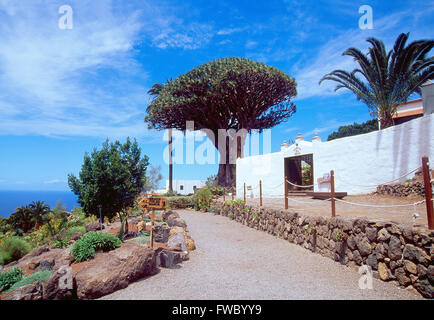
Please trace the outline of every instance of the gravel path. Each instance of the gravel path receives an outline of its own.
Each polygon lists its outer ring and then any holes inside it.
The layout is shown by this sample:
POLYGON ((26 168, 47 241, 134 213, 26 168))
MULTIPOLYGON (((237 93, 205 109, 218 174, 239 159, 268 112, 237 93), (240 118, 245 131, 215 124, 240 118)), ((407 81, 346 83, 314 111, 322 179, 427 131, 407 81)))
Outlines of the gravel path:
POLYGON ((197 249, 190 253, 190 260, 180 264, 178 269, 163 269, 156 275, 137 282, 124 289, 102 298, 105 299, 231 299, 420 299, 421 297, 397 286, 374 279, 372 289, 360 290, 358 284, 360 276, 357 271, 283 240, 274 237, 264 232, 255 230, 222 216, 185 210, 178 210, 179 215, 186 220, 190 234, 196 243, 197 249))

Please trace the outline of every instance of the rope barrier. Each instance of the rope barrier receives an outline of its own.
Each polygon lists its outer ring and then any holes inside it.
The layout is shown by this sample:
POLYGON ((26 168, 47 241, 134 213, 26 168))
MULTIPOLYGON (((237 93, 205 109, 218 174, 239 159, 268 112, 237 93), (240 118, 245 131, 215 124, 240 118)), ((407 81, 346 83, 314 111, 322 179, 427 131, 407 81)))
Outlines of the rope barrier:
MULTIPOLYGON (((296 200, 289 197, 287 197, 288 199, 289 200, 294 202, 308 205, 316 207, 317 207, 319 206, 312 204, 314 203, 304 201, 296 200)), ((324 200, 327 201, 331 200, 331 198, 330 198, 326 199, 324 200)), ((319 205, 322 206, 322 205, 323 204, 319 205)))
POLYGON ((298 185, 291 182, 287 180, 286 179, 287 183, 288 183, 294 186, 301 188, 310 188, 316 186, 314 185, 318 185, 317 183, 310 185, 298 185))
POLYGON ((383 185, 391 183, 401 179, 402 178, 407 176, 412 173, 416 172, 418 170, 422 168, 420 167, 417 168, 401 176, 390 181, 377 184, 373 185, 361 185, 353 183, 348 183, 350 182, 346 181, 339 176, 335 176, 335 179, 339 180, 344 183, 351 186, 364 187, 368 188, 369 187, 376 187, 380 185, 383 185))
POLYGON ((364 203, 356 203, 343 200, 335 198, 336 201, 342 202, 348 204, 357 206, 382 208, 386 208, 403 207, 413 206, 424 203, 426 201, 424 200, 423 200, 413 203, 397 205, 376 205, 364 203))

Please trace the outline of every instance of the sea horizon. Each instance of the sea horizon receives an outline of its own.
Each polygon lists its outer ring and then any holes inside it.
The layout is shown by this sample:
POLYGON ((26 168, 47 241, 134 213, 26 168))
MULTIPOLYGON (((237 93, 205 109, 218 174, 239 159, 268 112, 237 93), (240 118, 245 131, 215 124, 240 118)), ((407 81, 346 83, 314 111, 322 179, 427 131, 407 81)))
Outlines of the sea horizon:
POLYGON ((0 190, 0 216, 5 218, 11 215, 17 207, 28 205, 34 201, 43 201, 51 207, 49 208, 54 208, 59 200, 65 206, 67 211, 79 206, 77 202, 78 197, 70 191, 32 190, 0 190))

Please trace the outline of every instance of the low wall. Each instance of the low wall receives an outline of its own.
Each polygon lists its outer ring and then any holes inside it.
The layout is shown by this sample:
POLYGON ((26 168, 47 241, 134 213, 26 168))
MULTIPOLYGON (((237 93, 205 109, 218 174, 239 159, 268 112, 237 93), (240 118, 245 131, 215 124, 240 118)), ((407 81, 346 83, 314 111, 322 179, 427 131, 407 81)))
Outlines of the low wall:
POLYGON ((377 187, 376 194, 396 196, 397 197, 404 197, 414 195, 424 196, 424 182, 407 182, 405 183, 399 183, 380 185, 377 187))
POLYGON ((398 225, 391 222, 369 220, 365 218, 346 218, 338 217, 332 218, 304 216, 292 211, 247 206, 241 201, 214 202, 210 211, 230 218, 254 229, 264 231, 277 237, 302 246, 307 249, 349 266, 355 266, 368 265, 372 267, 374 276, 384 281, 391 281, 398 285, 410 289, 415 289, 426 298, 434 298, 434 267, 433 263, 434 249, 433 245, 434 231, 421 228, 415 228, 398 225))

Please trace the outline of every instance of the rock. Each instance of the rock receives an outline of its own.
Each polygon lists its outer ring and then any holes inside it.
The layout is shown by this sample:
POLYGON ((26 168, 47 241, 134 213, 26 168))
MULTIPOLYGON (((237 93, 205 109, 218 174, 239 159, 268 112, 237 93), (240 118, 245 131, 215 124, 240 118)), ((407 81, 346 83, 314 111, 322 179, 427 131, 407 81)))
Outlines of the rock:
POLYGON ((357 250, 354 250, 353 253, 353 258, 354 262, 358 265, 362 265, 363 261, 363 260, 360 254, 357 250))
POLYGON ((44 286, 43 300, 56 300, 69 299, 74 298, 73 285, 73 276, 72 267, 65 265, 63 265, 58 268, 54 269, 50 277, 44 286))
POLYGON ((164 220, 168 220, 169 217, 172 216, 175 218, 179 218, 180 217, 178 213, 174 211, 168 210, 169 211, 164 211, 162 215, 162 217, 164 220))
POLYGON ((161 250, 157 255, 156 261, 158 267, 159 266, 160 266, 164 268, 172 268, 176 266, 176 264, 180 263, 182 260, 181 255, 180 257, 179 252, 175 252, 168 250, 161 250))
POLYGON ((24 260, 29 258, 38 256, 42 254, 43 253, 50 251, 50 247, 48 246, 43 246, 36 249, 34 250, 29 253, 19 260, 24 260))
POLYGON ((55 257, 55 264, 54 269, 56 269, 62 265, 66 265, 69 266, 75 260, 74 257, 71 252, 70 248, 65 248, 60 254, 55 257))
POLYGON ((39 264, 39 271, 48 270, 52 271, 55 264, 55 259, 53 258, 47 258, 49 259, 42 260, 39 264))
POLYGON ((78 271, 75 278, 77 287, 77 297, 80 299, 95 299, 113 292, 128 286, 128 284, 155 272, 156 262, 155 254, 154 250, 144 245, 140 245, 133 242, 126 242, 120 247, 112 251, 96 255, 95 259, 88 262, 82 269, 78 271))
POLYGON ((427 272, 426 273, 429 280, 433 283, 434 283, 434 265, 430 265, 428 268, 427 272))
POLYGON ((377 238, 378 241, 386 241, 390 239, 390 235, 386 228, 382 228, 378 233, 377 238))
POLYGON ((378 242, 375 248, 375 253, 378 261, 379 260, 384 260, 386 257, 387 251, 383 244, 378 242))
POLYGON ((369 255, 366 261, 366 264, 370 266, 371 266, 372 269, 377 270, 378 268, 378 262, 377 257, 375 253, 373 253, 369 255))
POLYGON ((69 237, 69 241, 76 241, 80 239, 82 235, 82 233, 80 232, 75 232, 69 237))
MULTIPOLYGON (((97 231, 99 231, 101 229, 100 226, 100 222, 96 221, 94 222, 92 222, 86 225, 86 232, 97 231)), ((105 229, 104 225, 102 225, 102 229, 105 229)))
POLYGON ((395 270, 395 273, 394 273, 398 281, 401 286, 406 286, 410 284, 411 283, 411 279, 407 276, 405 271, 404 268, 400 267, 395 270))
POLYGON ((417 282, 413 284, 413 285, 419 293, 420 293, 426 298, 434 299, 434 287, 427 278, 423 280, 417 281, 417 282))
POLYGON ((390 259, 395 260, 397 260, 401 258, 402 254, 401 246, 401 242, 399 238, 395 236, 391 236, 389 243, 388 251, 388 255, 390 259))
POLYGON ((40 281, 36 281, 32 284, 29 284, 21 287, 6 295, 1 299, 3 300, 42 300, 42 291, 43 293, 42 285, 38 282, 40 281))
POLYGON ((190 238, 186 238, 185 240, 187 247, 187 248, 189 252, 195 250, 196 248, 194 240, 190 238))
POLYGON ((376 240, 377 236, 377 229, 375 228, 367 228, 366 231, 366 235, 370 242, 374 242, 372 241, 376 240))
POLYGON ((169 237, 167 244, 172 250, 184 251, 188 251, 184 235, 183 235, 179 233, 179 234, 174 235, 169 237))
POLYGON ((404 257, 409 260, 416 261, 428 267, 431 261, 431 258, 424 250, 417 247, 411 244, 406 244, 405 248, 404 249, 404 257))
POLYGON ((172 218, 170 217, 168 221, 168 223, 169 227, 178 226, 184 228, 188 227, 187 226, 185 222, 180 218, 172 218))
POLYGON ((169 234, 171 229, 165 224, 161 225, 154 225, 153 230, 154 241, 156 242, 165 243, 167 242, 169 238, 169 234))
POLYGON ((381 262, 379 263, 378 264, 378 269, 379 275, 381 280, 385 281, 389 280, 389 274, 386 263, 381 262))
POLYGON ((169 236, 175 235, 179 233, 183 234, 185 237, 186 233, 186 232, 184 228, 175 226, 175 227, 170 228, 169 236))
POLYGON ((356 247, 355 237, 352 235, 347 238, 347 243, 348 247, 352 249, 353 251, 356 247))
POLYGON ((138 222, 137 226, 138 232, 140 232, 146 229, 146 223, 145 221, 142 221, 138 222))
POLYGON ((367 237, 366 236, 358 235, 355 239, 356 245, 360 254, 363 256, 366 256, 370 254, 372 250, 371 245, 367 237))
POLYGON ((408 260, 405 260, 404 262, 404 266, 407 271, 412 274, 418 274, 417 267, 418 266, 414 263, 408 260))

